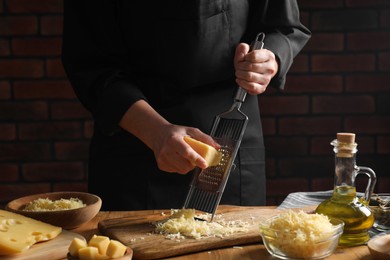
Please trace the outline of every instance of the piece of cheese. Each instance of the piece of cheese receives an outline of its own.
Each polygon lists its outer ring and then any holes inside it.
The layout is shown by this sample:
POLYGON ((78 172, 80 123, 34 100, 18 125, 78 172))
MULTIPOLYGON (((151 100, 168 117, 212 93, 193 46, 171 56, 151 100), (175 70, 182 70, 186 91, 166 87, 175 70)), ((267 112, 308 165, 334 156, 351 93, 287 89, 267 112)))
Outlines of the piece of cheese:
MULTIPOLYGON (((200 141, 199 141, 188 136, 184 136, 184 141, 188 144, 200 155, 206 160, 208 168, 210 166, 215 166, 219 164, 221 160, 222 156, 222 153, 217 150, 213 147, 200 141)), ((195 165, 195 163, 192 164, 195 165)))
POLYGON ((110 241, 109 237, 103 236, 94 235, 89 241, 88 244, 88 246, 92 246, 98 248, 99 253, 103 255, 106 255, 107 248, 110 242, 110 241))
POLYGON ((126 252, 127 248, 125 245, 118 241, 114 240, 110 240, 110 238, 106 236, 98 235, 93 235, 91 239, 87 242, 83 240, 76 237, 73 239, 69 247, 69 252, 71 256, 81 260, 101 260, 112 259, 124 256, 126 252))
POLYGON ((80 249, 88 246, 86 241, 82 239, 75 237, 72 241, 69 247, 69 254, 70 252, 71 256, 78 257, 78 252, 80 249))
POLYGON ((83 260, 106 260, 111 258, 107 256, 99 254, 98 248, 91 246, 86 246, 88 247, 81 248, 78 252, 78 259, 83 260))
POLYGON ((117 258, 122 256, 126 253, 127 247, 120 242, 115 240, 110 240, 110 242, 108 246, 106 255, 111 258, 117 258))
POLYGON ((62 229, 61 227, 54 226, 22 215, 3 210, 0 210, 0 255, 6 255, 18 253, 22 252, 28 249, 33 245, 38 242, 50 240, 56 237, 61 233, 62 229))

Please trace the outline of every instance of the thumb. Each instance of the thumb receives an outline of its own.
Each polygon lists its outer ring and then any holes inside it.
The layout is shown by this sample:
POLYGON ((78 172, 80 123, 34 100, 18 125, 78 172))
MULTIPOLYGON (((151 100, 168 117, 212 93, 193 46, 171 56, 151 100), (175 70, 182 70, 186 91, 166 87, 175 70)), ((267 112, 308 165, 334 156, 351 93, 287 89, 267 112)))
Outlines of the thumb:
POLYGON ((245 57, 245 55, 249 52, 250 46, 248 44, 244 43, 241 43, 237 45, 235 52, 234 62, 235 66, 238 62, 244 61, 245 57))

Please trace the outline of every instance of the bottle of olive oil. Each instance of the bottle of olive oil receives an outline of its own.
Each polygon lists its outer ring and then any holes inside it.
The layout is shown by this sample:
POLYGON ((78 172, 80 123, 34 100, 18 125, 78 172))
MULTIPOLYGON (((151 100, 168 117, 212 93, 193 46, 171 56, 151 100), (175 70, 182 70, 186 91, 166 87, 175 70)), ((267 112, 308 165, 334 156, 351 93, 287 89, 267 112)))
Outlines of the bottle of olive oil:
POLYGON ((373 191, 376 181, 376 177, 375 173, 372 169, 365 167, 357 166, 356 161, 357 143, 355 143, 355 134, 351 133, 338 133, 337 138, 330 143, 334 146, 335 158, 335 172, 334 187, 332 196, 319 204, 316 209, 316 213, 320 213, 328 216, 332 218, 337 218, 344 221, 344 230, 338 245, 347 246, 352 246, 364 244, 370 239, 368 231, 373 225, 374 221, 374 217, 368 206, 369 201, 373 191), (364 197, 358 197, 356 192, 355 181, 357 175, 362 173, 368 176, 368 184, 365 192, 364 197))

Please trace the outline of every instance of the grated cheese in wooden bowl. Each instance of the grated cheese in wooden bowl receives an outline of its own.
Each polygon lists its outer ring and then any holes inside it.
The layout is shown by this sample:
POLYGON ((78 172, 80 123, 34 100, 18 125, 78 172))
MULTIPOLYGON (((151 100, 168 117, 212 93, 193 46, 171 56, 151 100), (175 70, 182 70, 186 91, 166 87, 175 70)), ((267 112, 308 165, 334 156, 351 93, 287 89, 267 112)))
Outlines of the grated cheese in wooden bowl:
POLYGON ((195 209, 172 209, 170 218, 155 223, 156 228, 155 229, 156 233, 165 235, 167 239, 175 240, 179 240, 188 238, 197 239, 216 237, 222 238, 238 232, 247 232, 249 224, 243 221, 225 221, 220 215, 216 215, 213 222, 209 222, 201 219, 208 219, 208 215, 195 215, 195 209))
POLYGON ((27 204, 23 210, 28 211, 48 211, 65 210, 81 208, 86 206, 87 205, 83 203, 83 201, 77 198, 64 199, 54 200, 54 201, 47 198, 39 198, 37 199, 32 201, 27 204))

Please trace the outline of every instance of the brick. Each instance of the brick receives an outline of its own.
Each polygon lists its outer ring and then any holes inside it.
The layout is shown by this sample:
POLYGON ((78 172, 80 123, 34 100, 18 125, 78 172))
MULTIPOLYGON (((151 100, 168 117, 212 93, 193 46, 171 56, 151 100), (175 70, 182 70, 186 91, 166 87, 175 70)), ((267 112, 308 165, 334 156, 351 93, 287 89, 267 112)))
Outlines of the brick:
POLYGON ((0 143, 0 161, 4 162, 11 161, 25 161, 44 160, 48 160, 52 158, 51 153, 50 145, 47 143, 36 143, 14 142, 12 143, 0 143))
POLYGON ((5 100, 10 99, 11 95, 11 90, 10 86, 9 81, 1 81, 0 79, 0 100, 5 100))
POLYGON ((361 10, 345 9, 341 10, 339 8, 338 10, 322 11, 312 12, 312 22, 310 28, 315 31, 320 30, 321 31, 327 30, 332 31, 347 30, 360 29, 358 30, 377 28, 378 24, 379 17, 377 12, 373 10, 361 10))
POLYGON ((292 65, 289 70, 289 74, 293 73, 297 73, 308 72, 309 70, 309 58, 308 56, 303 54, 300 54, 296 56, 292 65))
POLYGON ((83 181, 85 182, 56 182, 53 186, 53 191, 73 191, 84 192, 88 192, 88 185, 87 181, 83 181))
POLYGON ((0 78, 27 78, 25 77, 34 78, 38 78, 43 76, 44 72, 43 68, 44 64, 42 60, 14 59, 10 60, 6 59, 0 59, 0 78))
POLYGON ((333 156, 334 154, 332 150, 333 148, 334 147, 330 145, 330 142, 336 138, 336 133, 333 135, 323 136, 319 137, 315 137, 311 138, 310 149, 310 154, 313 155, 318 155, 333 156))
POLYGON ((11 41, 11 45, 15 56, 53 56, 53 55, 57 56, 61 54, 61 47, 62 41, 60 37, 41 37, 37 38, 16 38, 11 41))
POLYGON ((380 22, 381 28, 389 28, 390 26, 390 10, 385 10, 387 9, 380 11, 380 22))
POLYGON ((50 78, 65 78, 66 76, 61 60, 57 58, 46 59, 46 66, 47 76, 50 78))
POLYGON ((330 172, 332 177, 334 173, 334 156, 316 157, 309 157, 305 156, 301 157, 293 157, 291 156, 287 158, 279 159, 278 165, 279 169, 279 176, 290 177, 290 178, 294 177, 311 178, 312 176, 319 177, 328 177, 330 172))
POLYGON ((52 104, 51 111, 53 119, 90 119, 91 117, 90 113, 82 106, 80 102, 76 101, 74 102, 56 102, 52 104))
POLYGON ((89 141, 71 141, 67 142, 56 142, 54 147, 55 151, 56 159, 61 160, 84 160, 88 158, 89 145, 89 141))
POLYGON ((341 127, 341 119, 337 117, 316 117, 310 116, 312 117, 304 117, 282 118, 279 121, 279 133, 287 135, 309 135, 328 134, 332 134, 337 132, 341 127))
POLYGON ((355 51, 359 51, 374 50, 372 51, 388 50, 390 43, 390 31, 376 31, 374 32, 352 32, 347 34, 347 50, 355 51))
POLYGON ((17 35, 33 35, 37 33, 38 29, 38 25, 37 18, 34 16, 29 15, 31 16, 6 16, 0 17, 0 35, 4 36, 17 35))
POLYGON ((342 54, 338 55, 312 55, 312 70, 315 72, 339 72, 337 73, 346 72, 371 72, 375 70, 375 56, 368 54, 342 54))
POLYGON ((379 95, 376 100, 376 105, 377 109, 376 110, 377 114, 382 114, 382 115, 386 114, 390 114, 390 103, 389 101, 390 97, 390 93, 385 93, 380 95, 379 95))
POLYGON ((33 1, 27 0, 8 0, 8 9, 10 13, 62 13, 63 9, 63 0, 37 0, 33 1))
POLYGON ((383 7, 390 6, 390 2, 387 0, 372 0, 368 1, 364 0, 346 0, 345 3, 347 7, 383 7))
POLYGON ((268 196, 286 196, 290 193, 295 192, 309 191, 309 183, 307 179, 305 178, 273 178, 267 180, 266 186, 268 196))
POLYGON ((23 81, 16 81, 13 88, 14 90, 14 95, 16 99, 75 99, 76 97, 73 90, 68 81, 64 80, 39 80, 33 81, 25 80, 23 81))
POLYGON ((291 114, 295 115, 298 114, 306 114, 309 110, 309 101, 307 96, 262 96, 260 99, 260 103, 259 105, 261 109, 263 115, 273 115, 284 114, 282 115, 291 114))
POLYGON ((313 51, 338 52, 343 51, 345 47, 344 38, 344 34, 342 33, 323 33, 319 32, 312 35, 311 39, 310 39, 305 47, 306 52, 307 51, 313 51))
POLYGON ((10 49, 10 47, 9 40, 5 39, 0 39, 0 57, 5 56, 9 56, 11 52, 10 49))
POLYGON ((385 52, 387 53, 380 53, 379 56, 379 70, 382 71, 390 71, 390 52, 385 52))
POLYGON ((298 1, 300 9, 303 9, 310 8, 310 10, 332 8, 338 8, 343 7, 343 0, 332 0, 322 1, 304 0, 300 0, 298 1))
POLYGON ((43 16, 40 20, 41 35, 62 35, 63 25, 63 16, 61 15, 52 15, 48 16, 43 16))
POLYGON ((0 163, 0 182, 9 182, 18 181, 19 178, 18 165, 13 163, 0 163))
POLYGON ((383 116, 374 115, 370 116, 368 115, 366 116, 353 116, 345 118, 345 122, 344 124, 346 129, 353 129, 356 133, 365 134, 372 134, 376 135, 381 134, 388 134, 390 131, 390 116, 385 115, 383 116))
POLYGON ((0 13, 3 13, 4 11, 4 0, 0 0, 0 13))
POLYGON ((271 117, 265 117, 265 116, 261 118, 262 124, 263 134, 264 136, 271 135, 275 135, 276 133, 276 122, 275 118, 271 117))
POLYGON ((11 123, 1 123, 0 126, 0 141, 9 141, 16 140, 16 125, 11 123))
POLYGON ((377 141, 378 153, 386 155, 386 154, 390 154, 390 137, 388 136, 379 136, 377 141))
POLYGON ((46 102, 37 101, 35 102, 26 102, 22 103, 12 102, 6 102, 0 103, 0 119, 9 120, 40 120, 48 118, 48 107, 46 102))
POLYGON ((376 188, 377 186, 377 192, 380 193, 390 193, 390 177, 387 175, 390 173, 386 172, 382 173, 384 174, 379 174, 377 178, 377 183, 376 188))
POLYGON ((45 181, 61 181, 84 180, 84 170, 82 162, 47 162, 45 163, 32 163, 24 164, 22 168, 23 177, 26 181, 30 182, 45 181))
POLYGON ((373 93, 390 92, 390 75, 374 74, 360 74, 358 75, 349 75, 345 77, 345 89, 349 92, 368 92, 373 93))
POLYGON ((36 123, 20 123, 19 128, 19 136, 20 140, 49 140, 53 139, 58 140, 64 140, 77 139, 82 136, 82 131, 81 126, 79 122, 40 122, 36 123))
POLYGON ((283 137, 277 136, 279 137, 268 137, 265 141, 265 146, 267 149, 267 154, 270 156, 293 156, 308 155, 308 142, 307 138, 295 137, 283 137))
POLYGON ((20 183, 16 183, 14 184, 0 184, 0 200, 3 204, 7 203, 12 200, 25 196, 33 194, 38 194, 43 193, 50 192, 50 183, 36 183, 32 184, 20 183))
POLYGON ((317 114, 341 114, 339 113, 348 114, 355 114, 362 113, 366 114, 375 112, 375 101, 372 96, 364 95, 356 96, 344 95, 342 96, 316 96, 312 98, 312 102, 313 112, 317 114))
POLYGON ((334 186, 334 170, 333 172, 329 172, 328 177, 317 178, 317 177, 312 178, 311 183, 311 190, 316 191, 324 191, 333 190, 334 186))
POLYGON ((284 92, 289 93, 301 93, 305 94, 310 93, 338 93, 342 92, 343 88, 343 77, 339 75, 328 75, 324 76, 320 75, 303 75, 305 76, 297 75, 290 75, 287 80, 284 92))

